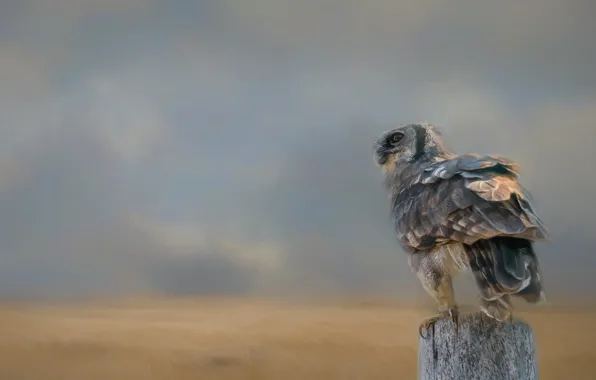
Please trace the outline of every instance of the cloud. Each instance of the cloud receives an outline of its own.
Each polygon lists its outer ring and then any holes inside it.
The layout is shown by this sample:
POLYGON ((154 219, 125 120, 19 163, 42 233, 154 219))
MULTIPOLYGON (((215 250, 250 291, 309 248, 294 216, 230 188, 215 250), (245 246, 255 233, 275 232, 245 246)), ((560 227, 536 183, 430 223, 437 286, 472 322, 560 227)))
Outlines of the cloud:
POLYGON ((130 225, 154 239, 163 247, 167 247, 170 252, 168 255, 181 256, 192 256, 203 250, 219 251, 223 255, 230 255, 229 259, 250 266, 254 266, 263 270, 276 270, 284 254, 281 248, 273 244, 265 242, 249 243, 242 243, 225 237, 225 232, 215 232, 206 227, 195 225, 190 225, 167 223, 160 222, 132 215, 129 219, 130 225))
POLYGON ((13 106, 18 102, 29 102, 38 99, 42 94, 47 94, 49 84, 46 75, 46 61, 44 57, 34 50, 13 46, 0 47, 0 83, 2 83, 4 88, 0 93, 0 98, 4 102, 9 102, 13 106))
POLYGON ((432 19, 441 1, 426 0, 413 3, 398 3, 382 0, 369 2, 366 6, 356 1, 328 1, 320 2, 309 0, 300 2, 263 0, 248 2, 232 0, 223 0, 222 5, 224 17, 229 18, 232 24, 239 28, 253 33, 252 37, 271 43, 282 48, 287 46, 316 47, 331 43, 336 48, 346 48, 351 44, 370 43, 375 46, 379 41, 368 38, 373 36, 383 38, 385 43, 390 37, 399 36, 397 43, 405 41, 428 23, 432 19))
POLYGON ((397 2, 376 0, 365 3, 354 1, 303 1, 299 2, 264 0, 248 2, 232 0, 222 2, 222 15, 227 27, 265 45, 274 47, 282 54, 307 61, 315 59, 320 63, 338 62, 342 57, 344 62, 376 63, 388 70, 394 69, 394 75, 414 75, 418 78, 439 79, 442 75, 455 72, 470 75, 493 75, 489 79, 509 81, 512 73, 516 79, 522 74, 548 83, 545 73, 574 81, 579 80, 581 71, 584 81, 589 74, 585 63, 596 53, 589 43, 595 29, 587 18, 594 6, 585 1, 541 1, 482 3, 466 0, 446 2, 440 0, 406 1, 397 2))
POLYGON ((41 11, 77 12, 72 16, 76 16, 80 12, 120 12, 124 11, 141 10, 149 5, 152 1, 144 0, 125 0, 123 1, 117 0, 47 0, 25 0, 26 6, 41 11))
POLYGON ((154 151, 167 137, 167 128, 159 107, 149 98, 130 88, 126 88, 110 78, 95 77, 76 94, 79 98, 75 100, 78 105, 84 119, 92 125, 85 126, 94 131, 97 137, 111 153, 125 160, 138 160, 154 151))
POLYGON ((299 1, 273 0, 203 2, 30 0, 3 4, 0 19, 0 284, 4 295, 147 291, 235 293, 367 293, 403 296, 423 293, 408 269, 393 235, 380 176, 372 161, 371 142, 381 131, 400 123, 426 120, 443 128, 447 139, 458 152, 502 153, 522 163, 523 181, 535 195, 539 212, 552 228, 556 241, 540 248, 550 292, 592 292, 590 238, 594 205, 590 191, 595 185, 589 166, 595 160, 592 146, 595 92, 592 3, 545 1, 482 3, 471 1, 299 1))

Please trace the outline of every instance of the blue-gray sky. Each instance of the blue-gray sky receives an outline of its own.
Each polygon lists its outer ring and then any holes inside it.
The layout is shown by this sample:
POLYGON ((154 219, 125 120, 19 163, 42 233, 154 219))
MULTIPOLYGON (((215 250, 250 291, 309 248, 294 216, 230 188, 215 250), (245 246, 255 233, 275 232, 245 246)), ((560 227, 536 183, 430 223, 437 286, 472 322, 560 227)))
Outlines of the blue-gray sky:
POLYGON ((496 2, 428 0, 409 1, 291 0, 8 0, 0 8, 0 295, 45 297, 113 292, 276 294, 376 294, 406 296, 421 291, 394 239, 380 173, 372 162, 371 141, 382 131, 400 123, 426 121, 441 126, 448 141, 460 152, 500 153, 521 162, 523 183, 534 193, 538 211, 553 231, 553 243, 538 245, 548 292, 596 294, 596 255, 592 250, 595 180, 591 170, 596 161, 596 43, 595 5, 590 1, 537 0, 496 2))

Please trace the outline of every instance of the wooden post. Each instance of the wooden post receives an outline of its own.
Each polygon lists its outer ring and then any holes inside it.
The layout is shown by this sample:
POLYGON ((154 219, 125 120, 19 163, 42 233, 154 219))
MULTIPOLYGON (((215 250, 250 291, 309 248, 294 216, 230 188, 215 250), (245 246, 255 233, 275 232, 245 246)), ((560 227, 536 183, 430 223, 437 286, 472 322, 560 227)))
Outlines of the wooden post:
POLYGON ((467 315, 461 315, 459 321, 459 328, 456 335, 450 320, 444 319, 439 321, 426 332, 426 339, 420 338, 418 359, 419 375, 419 380, 538 380, 538 373, 535 343, 533 333, 529 325, 521 321, 515 319, 511 322, 498 322, 481 313, 467 315))

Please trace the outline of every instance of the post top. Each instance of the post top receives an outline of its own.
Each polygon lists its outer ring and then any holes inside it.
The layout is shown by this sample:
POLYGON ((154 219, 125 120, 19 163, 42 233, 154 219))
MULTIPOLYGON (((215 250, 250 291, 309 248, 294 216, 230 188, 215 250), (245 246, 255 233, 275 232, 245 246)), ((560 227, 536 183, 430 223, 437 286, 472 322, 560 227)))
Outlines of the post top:
POLYGON ((530 325, 519 319, 515 319, 511 322, 499 322, 487 316, 482 312, 460 316, 459 327, 456 333, 450 320, 440 320, 426 332, 426 339, 420 338, 419 345, 419 378, 423 380, 448 379, 486 379, 515 380, 520 379, 537 380, 538 376, 534 335, 530 325))

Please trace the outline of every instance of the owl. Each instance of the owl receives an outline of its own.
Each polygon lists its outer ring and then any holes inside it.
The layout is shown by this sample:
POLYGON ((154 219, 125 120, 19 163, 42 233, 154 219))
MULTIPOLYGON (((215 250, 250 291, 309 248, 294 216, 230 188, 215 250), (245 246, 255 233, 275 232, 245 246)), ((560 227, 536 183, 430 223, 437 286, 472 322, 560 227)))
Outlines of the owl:
POLYGON ((374 158, 377 165, 382 168, 397 237, 407 254, 410 269, 437 304, 439 312, 420 324, 420 334, 441 318, 450 318, 457 332, 459 314, 452 282, 453 278, 464 271, 472 272, 480 294, 480 309, 489 316, 499 321, 511 320, 511 296, 519 297, 530 303, 537 303, 545 300, 538 259, 533 246, 534 242, 547 239, 547 229, 532 207, 530 193, 518 183, 519 167, 515 162, 499 156, 471 154, 457 155, 447 147, 438 128, 427 124, 410 124, 384 132, 374 143, 374 158))

